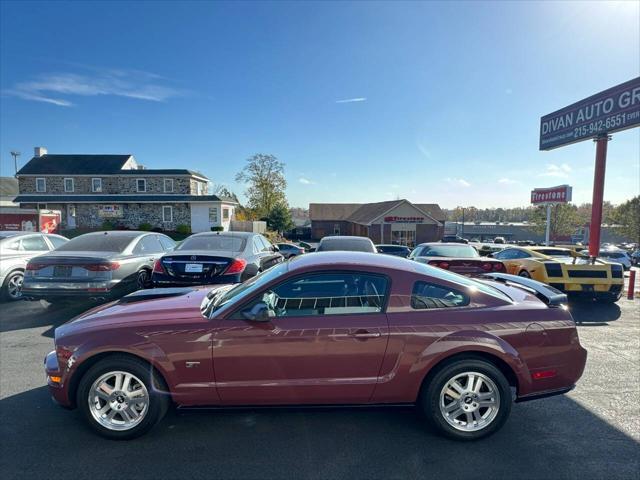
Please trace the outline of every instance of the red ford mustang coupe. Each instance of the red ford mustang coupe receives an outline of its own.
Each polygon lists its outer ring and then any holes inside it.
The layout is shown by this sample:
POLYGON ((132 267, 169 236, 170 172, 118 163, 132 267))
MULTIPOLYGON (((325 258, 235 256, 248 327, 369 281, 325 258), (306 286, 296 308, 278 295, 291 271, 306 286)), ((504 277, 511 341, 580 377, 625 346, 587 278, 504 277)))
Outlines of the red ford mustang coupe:
POLYGON ((170 403, 180 407, 201 406, 342 405, 416 404, 434 428, 451 437, 467 440, 481 438, 498 430, 507 419, 513 402, 569 392, 583 373, 587 354, 579 342, 576 328, 561 292, 529 279, 496 273, 486 280, 475 280, 433 267, 392 256, 354 252, 329 252, 304 255, 274 267, 242 284, 201 288, 160 289, 141 291, 85 313, 55 330, 55 349, 44 359, 49 386, 54 399, 65 407, 78 408, 95 431, 109 438, 128 439, 146 432, 162 418, 170 403))

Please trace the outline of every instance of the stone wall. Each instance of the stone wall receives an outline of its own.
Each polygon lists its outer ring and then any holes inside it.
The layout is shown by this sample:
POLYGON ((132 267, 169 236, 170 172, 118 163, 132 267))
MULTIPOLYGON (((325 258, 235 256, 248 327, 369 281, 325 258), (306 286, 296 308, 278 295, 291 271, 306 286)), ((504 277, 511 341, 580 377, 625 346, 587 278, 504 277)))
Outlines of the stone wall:
POLYGON ((147 204, 141 204, 133 203, 129 204, 121 204, 124 214, 120 217, 104 217, 100 216, 99 204, 76 204, 76 224, 78 228, 100 228, 107 220, 114 225, 119 225, 127 227, 131 229, 138 229, 141 223, 149 223, 153 227, 158 227, 168 231, 175 231, 178 225, 184 224, 190 227, 191 223, 191 217, 189 204, 185 203, 171 203, 163 204, 159 203, 147 204), (169 222, 164 222, 162 216, 162 208, 165 204, 173 207, 173 221, 169 222))
POLYGON ((38 193, 61 194, 129 194, 135 193, 160 194, 170 193, 179 194, 197 194, 196 181, 187 177, 165 177, 157 175, 145 176, 142 170, 140 175, 106 176, 102 177, 68 176, 19 176, 19 193, 24 194, 38 193), (36 178, 46 178, 46 192, 36 192, 36 178), (74 192, 64 192, 64 178, 74 178, 74 192), (92 178, 102 178, 102 192, 92 192, 92 178), (173 192, 164 192, 164 178, 172 178, 174 182, 173 192), (137 179, 146 179, 146 192, 137 192, 137 179))

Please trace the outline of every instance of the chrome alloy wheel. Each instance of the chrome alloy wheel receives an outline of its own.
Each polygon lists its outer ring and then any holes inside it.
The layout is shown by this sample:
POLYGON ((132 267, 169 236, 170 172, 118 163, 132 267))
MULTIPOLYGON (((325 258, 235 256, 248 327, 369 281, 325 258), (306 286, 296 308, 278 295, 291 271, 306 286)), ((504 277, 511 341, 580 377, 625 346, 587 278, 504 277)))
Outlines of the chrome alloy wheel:
POLYGON ((104 374, 97 379, 90 388, 88 400, 90 412, 96 421, 109 430, 120 431, 128 430, 139 424, 147 414, 149 407, 149 395, 146 387, 140 379, 130 373, 121 371, 113 371, 104 374))
POLYGON ((493 422, 497 415, 500 407, 500 395, 496 384, 484 374, 476 372, 464 372, 455 376, 446 382, 440 393, 440 411, 445 420, 455 429, 466 432, 474 432, 484 429, 493 422))
POLYGON ((22 288, 24 278, 22 272, 14 272, 9 278, 7 282, 7 293, 9 297, 13 300, 17 300, 21 298, 22 294, 21 290, 22 288))

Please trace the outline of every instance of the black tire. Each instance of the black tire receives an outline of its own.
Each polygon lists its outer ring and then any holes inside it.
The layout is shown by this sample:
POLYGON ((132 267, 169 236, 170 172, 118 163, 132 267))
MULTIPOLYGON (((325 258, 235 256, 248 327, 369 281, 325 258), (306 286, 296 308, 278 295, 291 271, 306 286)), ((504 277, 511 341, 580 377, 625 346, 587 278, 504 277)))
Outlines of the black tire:
POLYGON ((423 385, 418 403, 429 425, 440 433, 452 439, 466 441, 475 440, 489 436, 499 430, 504 424, 510 414, 512 403, 512 396, 511 389, 507 380, 497 367, 486 361, 475 358, 465 358, 444 365, 423 385), (441 411, 440 404, 441 393, 448 382, 455 377, 465 373, 480 373, 492 381, 499 395, 499 404, 497 412, 491 421, 485 426, 478 430, 472 431, 463 431, 452 426, 441 411))
POLYGON ((22 299, 22 295, 20 291, 24 277, 24 272, 21 270, 14 270, 7 275, 2 285, 0 293, 0 297, 2 301, 16 301, 22 299), (15 288, 17 288, 17 292, 13 292, 15 288))
POLYGON ((143 269, 138 272, 136 278, 135 291, 149 288, 151 285, 151 273, 148 269, 143 269))
POLYGON ((531 276, 528 271, 524 270, 521 270, 518 275, 524 278, 531 278, 531 276))
POLYGON ((108 357, 92 366, 82 377, 78 387, 76 399, 77 405, 91 428, 100 435, 106 438, 116 440, 129 440, 140 436, 147 432, 164 417, 170 403, 168 390, 163 380, 148 363, 133 357, 121 355, 114 355, 108 357), (94 382, 103 375, 115 371, 130 373, 139 379, 147 389, 149 402, 145 416, 138 424, 127 430, 112 430, 99 423, 94 417, 90 408, 89 392, 94 382))

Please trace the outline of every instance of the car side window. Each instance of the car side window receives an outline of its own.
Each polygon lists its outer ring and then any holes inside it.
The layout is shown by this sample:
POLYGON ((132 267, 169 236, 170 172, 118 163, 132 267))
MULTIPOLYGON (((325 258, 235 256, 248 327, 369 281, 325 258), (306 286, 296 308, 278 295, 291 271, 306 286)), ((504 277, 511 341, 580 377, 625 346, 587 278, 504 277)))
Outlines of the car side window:
POLYGON ((416 310, 440 308, 459 307, 469 305, 470 299, 468 296, 461 292, 452 288, 436 284, 422 281, 419 281, 414 284, 411 297, 411 307, 416 310))
POLYGON ((506 249, 499 252, 493 254, 494 258, 502 260, 506 260, 518 258, 516 255, 519 251, 512 249, 506 249))
POLYGON ((261 241, 263 246, 262 250, 265 251, 271 251, 272 246, 270 242, 264 237, 262 236, 258 236, 259 240, 261 241))
POLYGON ((21 245, 20 240, 14 240, 14 241, 7 244, 5 248, 9 250, 16 251, 20 251, 21 249, 21 245))
POLYGON ((67 242, 67 240, 61 237, 55 236, 52 235, 47 237, 53 246, 54 250, 55 249, 61 246, 67 242))
POLYGON ((265 292, 234 316, 234 318, 242 318, 242 312, 253 307, 258 303, 265 303, 272 317, 288 317, 349 314, 368 314, 382 312, 385 306, 388 282, 385 276, 364 273, 346 272, 344 273, 308 274, 285 282, 265 292))
POLYGON ((43 236, 36 235, 25 237, 21 239, 22 245, 22 250, 27 251, 48 251, 49 248, 46 242, 42 237, 43 236))
POLYGON ((260 239, 261 238, 257 236, 253 238, 253 253, 256 254, 262 251, 263 249, 263 245, 260 239))
POLYGON ((524 258, 528 258, 531 256, 526 252, 518 250, 515 250, 515 256, 511 258, 519 259, 524 258))
POLYGON ((162 236, 158 236, 159 241, 162 247, 165 251, 171 251, 175 248, 176 244, 175 242, 167 237, 162 236))
POLYGON ((147 235, 140 240, 137 245, 134 249, 133 254, 145 254, 160 253, 165 252, 158 240, 157 236, 153 235, 147 235))

